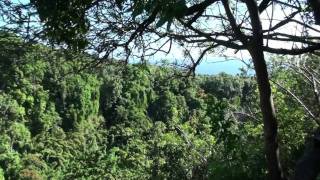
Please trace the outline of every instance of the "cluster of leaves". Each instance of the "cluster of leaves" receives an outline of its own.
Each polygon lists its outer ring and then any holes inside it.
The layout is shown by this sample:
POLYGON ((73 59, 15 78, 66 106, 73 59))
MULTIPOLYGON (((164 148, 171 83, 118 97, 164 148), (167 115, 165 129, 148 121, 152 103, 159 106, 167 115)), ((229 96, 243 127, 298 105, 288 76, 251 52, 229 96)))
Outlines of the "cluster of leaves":
MULTIPOLYGON (((146 179, 264 179, 266 171, 262 146, 262 122, 256 120, 261 116, 257 109, 256 86, 252 78, 222 74, 214 76, 200 76, 193 78, 175 78, 180 72, 173 69, 148 65, 131 65, 124 67, 113 66, 84 70, 74 74, 85 62, 90 61, 90 57, 51 50, 40 45, 25 45, 19 38, 2 32, 0 41, 0 124, 0 179, 146 179), (255 120, 248 116, 238 116, 233 112, 238 111, 242 106, 242 110, 252 109, 257 112, 255 120)), ((283 151, 296 152, 288 148, 298 149, 303 143, 303 135, 293 136, 295 130, 304 131, 303 126, 294 120, 304 115, 299 108, 292 107, 292 109, 280 109, 279 114, 285 119, 281 125, 284 137, 282 142, 291 144, 283 151)), ((277 103, 288 103, 287 99, 276 91, 277 103)), ((285 158, 289 161, 295 154, 289 153, 285 158)))

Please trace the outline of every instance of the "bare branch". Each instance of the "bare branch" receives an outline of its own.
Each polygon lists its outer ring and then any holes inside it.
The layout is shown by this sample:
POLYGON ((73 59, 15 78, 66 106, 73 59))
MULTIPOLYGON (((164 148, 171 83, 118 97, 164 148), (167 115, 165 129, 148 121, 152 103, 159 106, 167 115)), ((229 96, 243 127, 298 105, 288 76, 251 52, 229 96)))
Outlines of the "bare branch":
POLYGON ((302 101, 301 99, 296 96, 296 95, 286 88, 279 83, 276 82, 272 80, 270 80, 270 81, 283 90, 295 99, 305 110, 308 114, 318 125, 319 127, 320 125, 320 121, 312 112, 302 101))

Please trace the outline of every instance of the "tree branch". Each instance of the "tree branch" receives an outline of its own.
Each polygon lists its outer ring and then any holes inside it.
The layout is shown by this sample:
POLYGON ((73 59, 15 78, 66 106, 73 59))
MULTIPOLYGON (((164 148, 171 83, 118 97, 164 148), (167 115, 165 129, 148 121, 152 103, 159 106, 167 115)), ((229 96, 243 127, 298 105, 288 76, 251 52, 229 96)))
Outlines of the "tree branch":
POLYGON ((296 95, 286 88, 279 83, 276 82, 272 80, 269 80, 283 90, 288 94, 294 98, 305 110, 312 119, 316 121, 315 122, 319 125, 317 126, 320 126, 320 122, 312 112, 302 101, 303 100, 299 100, 301 99, 296 96, 296 95))

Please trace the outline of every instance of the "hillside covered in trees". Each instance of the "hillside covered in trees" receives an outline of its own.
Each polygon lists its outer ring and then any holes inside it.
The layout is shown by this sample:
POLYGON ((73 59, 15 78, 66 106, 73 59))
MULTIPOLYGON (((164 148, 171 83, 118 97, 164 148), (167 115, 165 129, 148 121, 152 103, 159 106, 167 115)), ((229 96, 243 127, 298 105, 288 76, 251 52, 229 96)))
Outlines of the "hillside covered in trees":
MULTIPOLYGON (((0 41, 0 179, 30 179, 34 180, 47 179, 223 179, 264 179, 266 175, 266 166, 263 145, 263 126, 259 104, 257 86, 253 76, 244 72, 238 75, 221 74, 213 76, 185 76, 181 70, 144 64, 138 64, 125 66, 113 65, 83 68, 92 57, 88 55, 53 49, 37 44, 25 45, 20 38, 2 32, 0 41)), ((292 175, 296 162, 303 154, 306 149, 312 149, 312 141, 307 139, 313 135, 317 126, 301 104, 292 96, 293 92, 311 112, 319 112, 318 107, 313 98, 314 90, 305 80, 304 76, 289 68, 280 57, 275 57, 274 63, 269 66, 273 83, 272 89, 279 119, 279 123, 281 162, 286 165, 285 174, 292 175)), ((319 72, 318 57, 307 56, 308 59, 314 59, 313 68, 314 72, 319 72)))

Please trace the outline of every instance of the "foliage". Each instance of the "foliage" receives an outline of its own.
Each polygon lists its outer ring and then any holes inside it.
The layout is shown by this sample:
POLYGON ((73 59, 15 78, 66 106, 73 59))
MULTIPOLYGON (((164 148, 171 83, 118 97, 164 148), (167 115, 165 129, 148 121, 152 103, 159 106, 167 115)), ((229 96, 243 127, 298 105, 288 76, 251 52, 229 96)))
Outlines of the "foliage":
MULTIPOLYGON (((0 179, 205 179, 264 179, 266 173, 265 160, 262 147, 263 139, 261 115, 257 107, 257 88, 252 77, 234 76, 223 74, 212 76, 197 76, 193 78, 175 78, 181 72, 175 69, 137 64, 124 67, 112 66, 77 71, 91 58, 86 55, 52 50, 40 45, 25 45, 16 37, 7 35, 0 38, 1 73, 0 78, 0 131, 0 179), (254 112, 253 117, 236 115, 238 111, 245 113, 254 112)), ((282 137, 281 144, 287 144, 282 150, 284 161, 289 164, 287 172, 291 173, 296 158, 312 125, 306 122, 306 118, 301 108, 281 92, 274 88, 275 100, 281 120, 280 129, 282 137), (288 103, 290 108, 285 108, 288 103)), ((290 76, 287 72, 278 71, 275 77, 280 81, 290 76)), ((300 80, 292 78, 287 85, 296 87, 300 80)))

